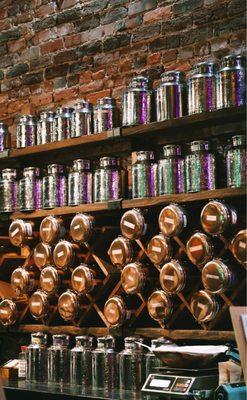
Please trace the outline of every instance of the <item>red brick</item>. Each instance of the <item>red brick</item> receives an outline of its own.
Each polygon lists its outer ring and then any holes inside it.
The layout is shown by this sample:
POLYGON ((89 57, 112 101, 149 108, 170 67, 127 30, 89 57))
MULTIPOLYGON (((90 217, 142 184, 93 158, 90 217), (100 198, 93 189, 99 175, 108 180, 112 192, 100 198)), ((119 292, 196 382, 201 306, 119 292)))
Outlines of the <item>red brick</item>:
POLYGON ((103 81, 101 80, 97 81, 93 81, 87 84, 80 87, 80 95, 86 93, 94 92, 97 91, 101 91, 103 88, 103 81))
POLYGON ((35 13, 38 18, 45 17, 49 15, 54 14, 56 11, 56 7, 55 2, 51 2, 51 3, 43 5, 37 9, 36 13, 35 13))
POLYGON ((65 47, 70 48, 68 47, 73 47, 80 44, 81 42, 81 34, 79 33, 80 34, 69 35, 71 36, 66 36, 64 40, 65 42, 65 47))
POLYGON ((10 53, 13 52, 17 52, 25 48, 26 47, 26 43, 24 38, 22 38, 16 41, 13 41, 8 43, 8 48, 10 53))
POLYGON ((117 65, 111 64, 108 66, 107 67, 106 72, 107 70, 107 75, 110 76, 117 74, 119 71, 119 66, 117 65))
POLYGON ((57 27, 57 33, 58 37, 67 35, 73 32, 74 28, 72 24, 70 23, 66 23, 68 24, 64 24, 57 27))
POLYGON ((162 57, 162 61, 164 64, 169 63, 176 60, 177 56, 177 50, 175 49, 170 49, 172 50, 167 50, 163 52, 162 57))
POLYGON ((36 33, 34 37, 33 38, 33 42, 35 45, 40 43, 50 41, 48 40, 54 39, 56 38, 56 34, 54 30, 55 29, 47 29, 47 30, 36 33))
POLYGON ((65 0, 62 2, 61 9, 64 9, 72 7, 78 3, 78 0, 65 0))
POLYGON ((92 76, 93 80, 97 80, 105 78, 105 76, 106 74, 104 69, 97 71, 92 74, 92 76))
POLYGON ((120 72, 124 72, 128 71, 132 69, 133 61, 134 60, 126 59, 128 60, 124 59, 126 60, 121 60, 120 65, 120 72))
POLYGON ((0 104, 6 103, 8 100, 8 94, 0 94, 0 104))
POLYGON ((92 71, 88 70, 84 71, 83 71, 80 76, 80 83, 83 84, 88 83, 92 81, 92 71))
POLYGON ((147 63, 151 65, 160 63, 161 57, 161 53, 155 53, 148 55, 147 62, 147 63))
POLYGON ((20 112, 21 104, 22 103, 18 100, 13 100, 8 103, 8 113, 11 114, 20 112))
POLYGON ((97 104, 97 100, 100 98, 106 97, 110 97, 111 95, 111 90, 109 89, 101 91, 100 91, 96 93, 90 94, 87 95, 87 99, 93 104, 97 104))
POLYGON ((31 96, 31 102, 34 106, 38 106, 38 107, 43 105, 47 105, 51 103, 52 101, 52 93, 43 93, 39 95, 35 95, 31 96))
POLYGON ((63 41, 60 37, 59 39, 53 40, 55 41, 50 41, 42 45, 41 46, 41 54, 43 55, 48 53, 52 53, 62 49, 64 48, 63 41))
POLYGON ((65 103, 67 100, 76 99, 78 98, 78 88, 73 87, 68 89, 60 90, 54 93, 54 101, 56 102, 60 102, 65 103))
POLYGON ((144 23, 149 23, 160 20, 164 20, 170 18, 172 14, 171 10, 171 6, 164 6, 166 7, 161 7, 145 13, 143 19, 144 23))

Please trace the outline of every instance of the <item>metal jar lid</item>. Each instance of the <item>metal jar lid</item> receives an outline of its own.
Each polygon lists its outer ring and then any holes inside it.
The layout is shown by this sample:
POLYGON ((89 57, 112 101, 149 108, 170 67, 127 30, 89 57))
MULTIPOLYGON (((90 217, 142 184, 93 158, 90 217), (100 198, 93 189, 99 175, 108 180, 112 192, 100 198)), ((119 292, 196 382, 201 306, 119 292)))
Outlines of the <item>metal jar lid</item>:
POLYGON ((27 177, 32 178, 39 177, 40 173, 40 168, 34 167, 27 167, 23 169, 23 177, 27 177))
POLYGON ((69 336, 67 335, 62 334, 58 335, 57 334, 52 336, 53 345, 55 346, 68 347, 69 345, 69 336))
POLYGON ((154 152, 152 151, 138 151, 137 150, 136 155, 137 162, 148 161, 153 161, 155 157, 154 156, 154 152))
POLYGON ((77 295, 72 291, 68 290, 65 292, 59 297, 58 302, 58 311, 62 319, 66 321, 71 321, 75 320, 78 316, 80 308, 80 306, 77 295))
POLYGON ((203 268, 202 273, 202 282, 204 287, 208 292, 213 293, 219 293, 224 291, 228 289, 231 284, 232 279, 231 278, 232 274, 228 267, 222 261, 217 259, 213 259, 213 260, 208 262, 203 268))
POLYGON ((123 299, 119 296, 115 296, 107 300, 104 307, 104 315, 109 325, 114 326, 122 326, 125 321, 127 317, 127 312, 126 305, 123 299))
POLYGON ((244 146, 246 145, 246 136, 244 135, 236 135, 231 138, 233 147, 244 146))
POLYGON ((198 140, 190 143, 190 149, 192 153, 200 151, 209 151, 210 149, 210 143, 207 141, 202 140, 198 140))
POLYGON ((2 178, 5 179, 13 180, 17 178, 17 171, 16 169, 6 168, 7 169, 3 169, 1 173, 2 173, 2 178))
POLYGON ((62 174, 64 171, 64 167, 62 165, 58 164, 49 164, 47 167, 47 171, 49 175, 58 174, 62 174))
POLYGON ((133 260, 133 255, 134 253, 132 244, 130 240, 122 236, 119 236, 112 242, 108 252, 111 261, 113 265, 115 265, 119 267, 123 267, 125 265, 129 263, 133 260))
POLYGON ((56 111, 56 116, 71 117, 71 113, 73 112, 73 108, 67 107, 59 107, 56 111))
POLYGON ((46 266, 50 264, 52 264, 53 259, 52 254, 52 249, 50 245, 46 243, 41 242, 39 243, 38 243, 34 249, 34 251, 33 256, 35 265, 40 269, 42 269, 46 266))
POLYGON ((94 222, 94 218, 90 215, 85 214, 81 213, 81 214, 74 215, 76 216, 72 219, 70 226, 70 235, 74 241, 80 243, 87 242, 90 238, 92 234, 94 222))
POLYGON ((49 266, 44 268, 41 272, 40 277, 40 286, 43 291, 48 295, 56 293, 60 285, 60 278, 58 272, 55 267, 49 266))
POLYGON ((53 257, 54 259, 54 264, 59 268, 63 269, 63 270, 68 268, 68 267, 72 266, 75 256, 75 252, 74 245, 68 241, 62 240, 58 242, 54 249, 53 257))
POLYGON ((144 216, 140 209, 135 209, 135 208, 125 212, 122 217, 120 223, 121 232, 123 236, 127 238, 132 240, 139 239, 146 233, 146 226, 144 216))
POLYGON ((197 232, 191 236, 187 242, 186 247, 186 252, 188 257, 192 263, 199 267, 201 267, 204 265, 213 258, 213 253, 214 251, 213 244, 210 238, 205 234, 200 232, 197 232))
MULTIPOLYGON (((93 337, 91 336, 76 336, 75 339, 76 347, 80 347, 89 348, 91 349, 93 346, 93 337)), ((72 350, 73 352, 73 349, 72 350)))
POLYGON ((172 255, 172 247, 170 241, 170 239, 166 237, 162 234, 161 233, 159 234, 154 236, 149 242, 147 248, 147 253, 149 258, 153 264, 161 265, 161 264, 170 259, 171 259, 172 255))
POLYGON ((97 100, 97 105, 100 106, 108 106, 115 107, 116 105, 116 100, 114 98, 108 97, 104 97, 97 100))
POLYGON ((74 269, 72 273, 71 280, 71 286, 74 291, 78 294, 86 294, 92 291, 94 287, 94 275, 91 269, 85 264, 81 264, 81 265, 74 269))
POLYGON ((212 235, 218 235, 226 231, 228 227, 237 222, 237 213, 233 210, 223 203, 219 201, 213 200, 206 204, 203 209, 200 216, 201 222, 202 228, 203 226, 204 231, 212 235))
POLYGON ((29 309, 32 316, 36 319, 40 319, 44 318, 48 315, 50 307, 47 294, 40 290, 35 291, 30 298, 29 303, 29 309))
POLYGON ((185 270, 177 260, 171 260, 171 261, 165 264, 162 268, 160 272, 160 283, 162 288, 166 293, 171 294, 176 294, 182 291, 185 286, 186 282, 186 275, 185 270))
POLYGON ((0 302, 0 323, 4 326, 9 326, 14 324, 17 320, 18 316, 18 312, 16 304, 11 300, 9 299, 5 299, 0 302))
POLYGON ((246 58, 245 55, 241 54, 237 55, 235 54, 231 54, 222 58, 220 66, 220 70, 226 68, 226 69, 230 68, 228 69, 234 68, 232 69, 237 69, 245 67, 246 62, 246 58))
POLYGON ((216 66, 214 62, 208 61, 204 61, 206 62, 200 62, 193 66, 191 73, 192 78, 196 78, 202 76, 211 76, 215 74, 216 72, 216 66))
POLYGON ((247 228, 243 230, 239 231, 232 240, 231 245, 231 250, 234 256, 238 262, 246 267, 247 267, 247 228))
POLYGON ((129 85, 129 88, 136 89, 148 89, 150 81, 148 77, 142 76, 141 75, 133 77, 129 85))
POLYGON ((52 216, 46 216, 42 221, 40 225, 40 237, 43 242, 48 243, 50 244, 55 242, 59 239, 60 229, 61 224, 58 220, 58 219, 52 216))
POLYGON ((204 290, 199 290, 201 291, 196 292, 191 299, 191 301, 190 305, 191 311, 195 319, 199 322, 208 322, 214 319, 217 314, 219 309, 219 305, 215 298, 204 290))
POLYGON ((73 170, 76 171, 82 172, 85 171, 89 171, 90 169, 90 160, 84 159, 78 159, 73 161, 73 170))
POLYGON ((121 273, 121 282, 123 290, 128 294, 140 293, 143 289, 146 283, 146 280, 147 276, 146 271, 142 264, 138 262, 132 262, 134 263, 127 264, 123 269, 121 273))
POLYGON ((16 220, 11 223, 11 224, 9 228, 9 238, 11 243, 15 246, 19 247, 26 243, 28 239, 32 237, 32 227, 31 223, 27 222, 25 222, 22 220, 16 220))
POLYGON ((157 321, 162 321, 167 320, 170 316, 172 312, 173 308, 172 300, 171 299, 165 292, 161 290, 157 290, 152 293, 148 299, 147 306, 148 312, 151 318, 157 321))
POLYGON ((163 146, 163 152, 165 157, 176 156, 181 156, 181 146, 179 145, 167 145, 163 146))
POLYGON ((115 167, 119 165, 120 161, 118 158, 114 157, 102 157, 101 159, 100 157, 99 164, 101 168, 106 167, 110 167, 115 166, 115 167))
POLYGON ((173 70, 175 71, 170 70, 172 71, 167 71, 161 74, 161 78, 162 84, 165 83, 185 83, 185 73, 182 71, 173 70))
POLYGON ((73 113, 78 112, 84 112, 82 113, 92 111, 92 104, 88 101, 84 99, 81 99, 80 102, 76 103, 74 109, 73 113))
POLYGON ((17 268, 12 272, 11 279, 11 285, 16 294, 19 296, 23 294, 26 294, 30 289, 31 279, 29 274, 24 268, 20 267, 18 268, 17 268))
POLYGON ((47 344, 47 334, 46 334, 42 332, 39 332, 31 334, 31 344, 33 345, 42 346, 46 346, 47 344))
POLYGON ((170 204, 162 209, 159 215, 159 227, 162 233, 166 236, 170 237, 179 235, 182 231, 187 225, 187 218, 185 213, 183 209, 179 206, 175 204, 170 204))

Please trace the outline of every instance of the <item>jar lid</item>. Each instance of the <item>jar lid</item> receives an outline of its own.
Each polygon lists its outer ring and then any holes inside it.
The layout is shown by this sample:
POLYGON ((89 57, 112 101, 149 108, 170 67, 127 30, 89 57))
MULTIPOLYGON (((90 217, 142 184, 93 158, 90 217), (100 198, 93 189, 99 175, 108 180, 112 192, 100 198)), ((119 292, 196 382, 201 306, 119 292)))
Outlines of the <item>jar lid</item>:
POLYGON ((62 174, 64 171, 64 167, 62 165, 58 164, 50 164, 47 166, 47 170, 48 174, 62 174))
POLYGON ((219 309, 219 305, 213 296, 203 290, 199 290, 201 291, 196 292, 192 297, 190 305, 191 311, 195 319, 200 322, 208 322, 214 319, 219 309))
POLYGON ((57 270, 53 267, 49 266, 44 268, 41 272, 40 277, 40 286, 43 291, 47 294, 52 294, 56 293, 58 288, 60 284, 60 278, 57 270))
POLYGON ((104 307, 104 315, 109 325, 114 326, 121 326, 125 322, 127 315, 126 305, 125 304, 123 300, 120 296, 115 296, 107 300, 104 307))
POLYGON ((170 259, 172 256, 172 249, 170 241, 170 239, 166 237, 162 234, 158 234, 153 237, 148 244, 147 249, 147 254, 152 263, 155 264, 159 265, 170 259))
POLYGON ((54 345, 56 346, 57 345, 64 347, 68 347, 69 345, 69 336, 67 335, 60 334, 62 335, 54 335, 52 336, 53 344, 54 345))
POLYGON ((27 115, 21 115, 19 118, 19 123, 22 123, 27 121, 27 115))
POLYGON ((119 165, 120 161, 118 158, 114 157, 101 157, 99 161, 100 167, 104 167, 117 166, 119 165))
POLYGON ((31 344, 34 345, 46 346, 47 344, 47 334, 46 334, 42 332, 39 332, 31 334, 31 344))
POLYGON ((76 336, 75 338, 76 346, 80 346, 86 348, 92 348, 93 346, 93 337, 91 336, 76 336))
POLYGON ((216 66, 214 62, 210 61, 206 61, 198 63, 192 67, 192 77, 196 76, 197 75, 214 75, 216 72, 216 66))
POLYGON ((55 242, 58 240, 60 231, 60 227, 61 225, 57 218, 56 218, 52 216, 46 216, 42 221, 40 225, 40 237, 43 242, 50 244, 55 242))
POLYGON ((146 227, 145 220, 142 211, 134 208, 125 212, 122 217, 120 223, 121 232, 123 236, 127 238, 132 240, 139 239, 146 233, 146 227))
POLYGON ((8 179, 12 180, 17 178, 17 170, 15 169, 7 168, 2 170, 2 178, 4 179, 8 179))
POLYGON ((22 267, 18 267, 12 272, 11 279, 11 286, 17 295, 18 296, 25 294, 29 291, 30 283, 30 276, 28 272, 23 268, 22 267))
POLYGON ((166 293, 171 294, 176 294, 182 291, 185 286, 186 280, 186 274, 184 269, 177 260, 171 260, 171 261, 165 264, 162 268, 160 272, 160 283, 162 288, 166 293))
POLYGON ((16 304, 11 300, 9 299, 5 299, 0 302, 0 323, 4 326, 8 326, 13 325, 16 321, 18 317, 18 313, 16 304))
POLYGON ((101 98, 97 100, 97 104, 102 106, 106 105, 115 106, 116 104, 116 100, 114 98, 108 97, 104 97, 102 98, 101 98))
POLYGON ((57 107, 56 114, 57 116, 66 115, 64 116, 71 114, 73 112, 73 108, 67 107, 59 107, 58 109, 57 107))
POLYGON ((236 135, 231 138, 232 142, 232 145, 235 147, 242 146, 240 145, 245 145, 246 143, 246 139, 245 135, 236 135))
POLYGON ((165 292, 161 290, 156 290, 158 291, 153 292, 148 299, 147 306, 148 312, 151 318, 157 321, 163 321, 169 318, 171 314, 173 309, 173 305, 171 299, 165 292))
POLYGON ((47 114, 49 119, 54 119, 55 115, 56 114, 52 111, 48 111, 47 114))
POLYGON ((25 222, 22 220, 16 220, 11 223, 11 224, 9 228, 9 238, 11 243, 15 246, 19 247, 23 245, 28 238, 32 236, 32 227, 30 223, 25 222))
POLYGON ((40 168, 34 167, 27 167, 23 169, 23 176, 26 177, 31 177, 31 178, 35 177, 39 177, 40 173, 40 168))
POLYGON ((46 243, 41 242, 39 243, 38 243, 34 249, 34 251, 33 256, 35 265, 40 269, 43 269, 46 265, 51 264, 53 260, 52 255, 52 249, 50 245, 46 243))
POLYGON ((134 351, 143 352, 144 348, 140 345, 145 341, 141 338, 137 337, 126 337, 125 339, 124 337, 124 342, 126 350, 127 349, 133 349, 134 351))
POLYGON ((132 244, 130 240, 122 236, 119 236, 112 242, 108 252, 110 259, 112 264, 118 266, 118 267, 122 267, 127 264, 131 262, 133 258, 133 249, 132 244))
POLYGON ((229 269, 221 260, 213 259, 214 260, 208 262, 203 268, 202 273, 202 282, 204 287, 208 292, 213 293, 218 293, 222 292, 228 288, 230 284, 231 278, 231 272, 229 269))
POLYGON ((39 116, 39 120, 44 120, 48 118, 48 112, 46 111, 42 111, 44 112, 41 112, 39 116))
POLYGON ((167 339, 163 337, 162 337, 155 339, 151 340, 151 348, 153 348, 154 349, 163 345, 171 344, 172 343, 171 340, 167 339))
POLYGON ((32 316, 36 319, 41 319, 47 316, 49 312, 49 303, 48 299, 47 294, 40 290, 35 291, 30 298, 29 303, 29 309, 32 316))
POLYGON ((209 151, 210 149, 210 143, 208 141, 198 140, 190 143, 190 146, 191 152, 204 151, 209 151))
POLYGON ((26 116, 27 118, 27 123, 30 123, 35 124, 36 122, 36 117, 30 114, 26 116))
POLYGON ((63 240, 61 240, 61 241, 57 243, 54 249, 53 258, 54 258, 54 262, 55 266, 64 270, 71 266, 74 260, 75 252, 73 246, 70 242, 63 240))
POLYGON ((247 266, 247 229, 246 229, 238 232, 232 240, 231 245, 231 250, 234 256, 239 263, 245 266, 247 266))
POLYGON ((58 302, 58 311, 63 320, 68 321, 72 321, 76 319, 78 317, 80 306, 77 295, 73 292, 70 290, 68 290, 65 292, 59 297, 58 302))
POLYGON ((204 265, 213 258, 213 244, 210 238, 205 234, 200 232, 197 232, 191 236, 187 242, 186 247, 186 252, 188 257, 192 263, 199 267, 201 267, 204 265))
POLYGON ((165 157, 174 156, 181 156, 181 146, 179 145, 165 145, 164 147, 163 145, 163 149, 164 155, 165 157))
POLYGON ((73 161, 73 170, 76 171, 82 172, 85 171, 89 171, 90 169, 90 160, 82 159, 78 159, 73 161))
POLYGON ((142 76, 136 76, 134 77, 133 77, 129 85, 129 88, 141 88, 148 89, 150 81, 149 78, 142 76))
MULTIPOLYGON (((204 231, 212 235, 218 235, 222 233, 231 225, 232 221, 232 214, 227 205, 219 201, 213 200, 206 204, 203 209, 200 216, 201 222, 202 228, 203 226, 204 231)), ((237 216, 236 212, 233 214, 237 216)))
POLYGON ((94 275, 91 269, 85 264, 81 264, 81 265, 74 269, 72 273, 71 280, 71 285, 73 290, 78 294, 86 294, 92 291, 94 287, 94 275))
POLYGON ((94 223, 94 217, 91 217, 93 216, 82 213, 80 214, 75 215, 75 216, 72 220, 70 226, 70 235, 74 241, 80 243, 87 242, 90 238, 91 237, 94 223))
POLYGON ((146 274, 144 271, 144 269, 142 264, 138 262, 132 262, 134 263, 127 264, 123 269, 121 273, 121 282, 123 290, 128 294, 140 293, 144 287, 146 282, 146 274))
POLYGON ((137 160, 138 162, 143 161, 150 161, 154 160, 154 152, 152 151, 139 151, 137 152, 136 153, 137 160))
POLYGON ((227 68, 236 67, 244 67, 246 63, 246 58, 244 54, 240 54, 238 55, 234 54, 230 54, 222 58, 220 67, 222 68, 229 67, 227 68))
POLYGON ((184 83, 185 81, 185 73, 182 71, 174 70, 170 70, 172 71, 167 71, 161 74, 161 79, 162 83, 184 83))
POLYGON ((88 101, 84 99, 81 99, 80 102, 79 102, 75 104, 75 108, 74 112, 77 111, 82 111, 86 109, 87 109, 87 111, 90 109, 92 109, 92 104, 88 101))
POLYGON ((159 227, 164 236, 172 237, 180 234, 182 231, 187 225, 187 220, 186 215, 183 209, 179 206, 175 204, 170 204, 162 209, 159 215, 159 227))

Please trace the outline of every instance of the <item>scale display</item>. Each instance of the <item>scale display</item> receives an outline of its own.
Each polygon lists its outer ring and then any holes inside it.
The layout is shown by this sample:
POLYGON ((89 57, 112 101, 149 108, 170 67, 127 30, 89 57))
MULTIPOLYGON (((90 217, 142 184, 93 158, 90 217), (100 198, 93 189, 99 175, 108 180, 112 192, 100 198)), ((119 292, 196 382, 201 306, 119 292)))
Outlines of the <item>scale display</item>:
POLYGON ((143 391, 163 393, 163 392, 176 393, 184 393, 188 391, 191 384, 193 380, 193 378, 186 377, 182 377, 151 374, 149 376, 142 389, 143 391))

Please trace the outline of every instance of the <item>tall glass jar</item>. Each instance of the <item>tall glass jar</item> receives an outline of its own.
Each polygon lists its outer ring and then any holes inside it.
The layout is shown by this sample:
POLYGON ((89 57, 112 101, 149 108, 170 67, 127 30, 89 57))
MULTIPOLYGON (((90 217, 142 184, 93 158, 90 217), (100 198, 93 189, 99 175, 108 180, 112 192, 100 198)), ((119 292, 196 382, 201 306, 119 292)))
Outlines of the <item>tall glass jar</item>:
POLYGON ((21 115, 19 122, 17 126, 16 139, 16 147, 19 148, 24 148, 28 147, 33 146, 36 144, 37 131, 37 125, 35 119, 32 115, 23 115, 22 117, 21 115))
POLYGON ((92 172, 90 172, 90 161, 88 160, 78 159, 73 162, 73 166, 71 171, 68 176, 68 205, 71 206, 92 203, 92 172))
POLYGON ((122 125, 125 126, 135 125, 142 124, 148 124, 151 120, 151 108, 152 94, 152 90, 149 90, 149 79, 143 76, 137 76, 132 79, 129 86, 125 91, 123 95, 123 120, 122 125))
POLYGON ((31 211, 36 209, 40 209, 42 206, 42 181, 40 177, 40 169, 35 167, 28 167, 23 169, 23 178, 19 182, 18 188, 19 196, 19 209, 22 211, 31 211))
POLYGON ((71 125, 72 111, 74 110, 68 107, 59 107, 56 112, 53 124, 53 126, 51 138, 51 142, 58 141, 59 141, 70 138, 71 136, 71 125))
POLYGON ((188 81, 188 98, 189 114, 193 114, 198 113, 209 111, 214 111, 216 108, 216 90, 217 92, 216 73, 215 64, 212 62, 201 62, 193 67, 190 77, 188 81))
POLYGON ((2 122, 0 122, 0 152, 4 151, 5 150, 10 148, 11 146, 11 137, 9 132, 8 129, 7 125, 2 122))
POLYGON ((246 139, 245 135, 237 135, 231 138, 232 142, 231 148, 227 152, 226 157, 227 179, 227 187, 241 187, 246 185, 247 160, 246 153, 246 139))
POLYGON ((48 350, 48 383, 68 383, 70 379, 70 352, 68 348, 69 344, 69 336, 65 335, 53 335, 53 342, 52 346, 48 350))
POLYGON ((94 133, 99 133, 107 130, 111 130, 116 127, 118 126, 118 112, 115 99, 108 97, 103 97, 105 98, 98 99, 97 102, 97 106, 94 107, 94 133))
POLYGON ((246 57, 243 55, 228 55, 222 59, 220 67, 218 74, 218 108, 237 107, 245 105, 246 101, 246 57))
POLYGON ((135 159, 132 165, 132 198, 143 198, 155 196, 158 194, 157 186, 157 165, 154 161, 154 153, 151 151, 137 151, 135 159))
POLYGON ((126 337, 124 340, 124 350, 119 353, 119 370, 120 390, 128 390, 136 392, 141 390, 143 384, 145 380, 146 375, 145 366, 145 354, 142 346, 136 342, 143 343, 143 339, 134 337, 126 337))
POLYGON ((124 194, 125 175, 125 171, 121 168, 119 159, 114 157, 102 157, 99 162, 99 168, 95 170, 94 177, 94 202, 103 202, 111 200, 116 200, 121 198, 124 194))
POLYGON ((210 150, 210 145, 208 141, 197 140, 190 143, 190 154, 186 155, 185 159, 186 177, 186 192, 198 192, 204 190, 212 190, 216 188, 216 163, 215 156, 210 150))
POLYGON ((47 371, 47 335, 41 332, 31 334, 31 344, 27 347, 26 354, 26 360, 27 364, 26 377, 27 381, 34 382, 47 382, 47 376, 48 378, 47 371))
POLYGON ((67 205, 67 179, 64 174, 64 170, 63 166, 56 164, 51 164, 47 166, 47 175, 43 177, 42 184, 42 198, 43 208, 48 209, 56 207, 62 207, 67 205))
POLYGON ((70 383, 73 385, 82 385, 84 390, 92 385, 92 358, 93 338, 88 336, 77 336, 75 339, 76 343, 75 348, 71 349, 70 356, 70 383))
POLYGON ((113 390, 118 388, 118 375, 117 354, 114 349, 115 347, 115 339, 111 336, 105 336, 97 339, 97 348, 92 351, 92 385, 95 389, 99 388, 103 388, 106 392, 110 392, 113 390))
POLYGON ((162 362, 151 350, 161 346, 166 345, 170 343, 170 341, 162 337, 160 338, 151 340, 151 349, 150 351, 146 353, 145 358, 146 356, 146 376, 147 378, 150 373, 158 373, 157 369, 164 366, 162 362))
POLYGON ((161 85, 157 88, 156 97, 156 105, 157 121, 161 121, 181 117, 187 114, 187 93, 185 81, 185 74, 181 71, 166 71, 161 76, 161 85))
POLYGON ((45 111, 41 113, 39 119, 37 123, 37 145, 45 144, 50 142, 52 137, 54 120, 54 113, 51 111, 45 111))
POLYGON ((181 156, 181 145, 167 145, 163 147, 164 155, 164 159, 158 161, 158 195, 169 194, 174 194, 181 193, 185 192, 185 181, 184 160, 181 156))
POLYGON ((71 136, 72 138, 87 135, 89 135, 93 133, 93 111, 92 106, 89 102, 85 100, 81 100, 80 102, 75 105, 75 109, 72 113, 71 128, 71 136))
POLYGON ((12 212, 17 210, 18 206, 18 184, 16 179, 17 175, 17 173, 16 169, 3 169, 2 172, 0 182, 0 212, 12 212))

